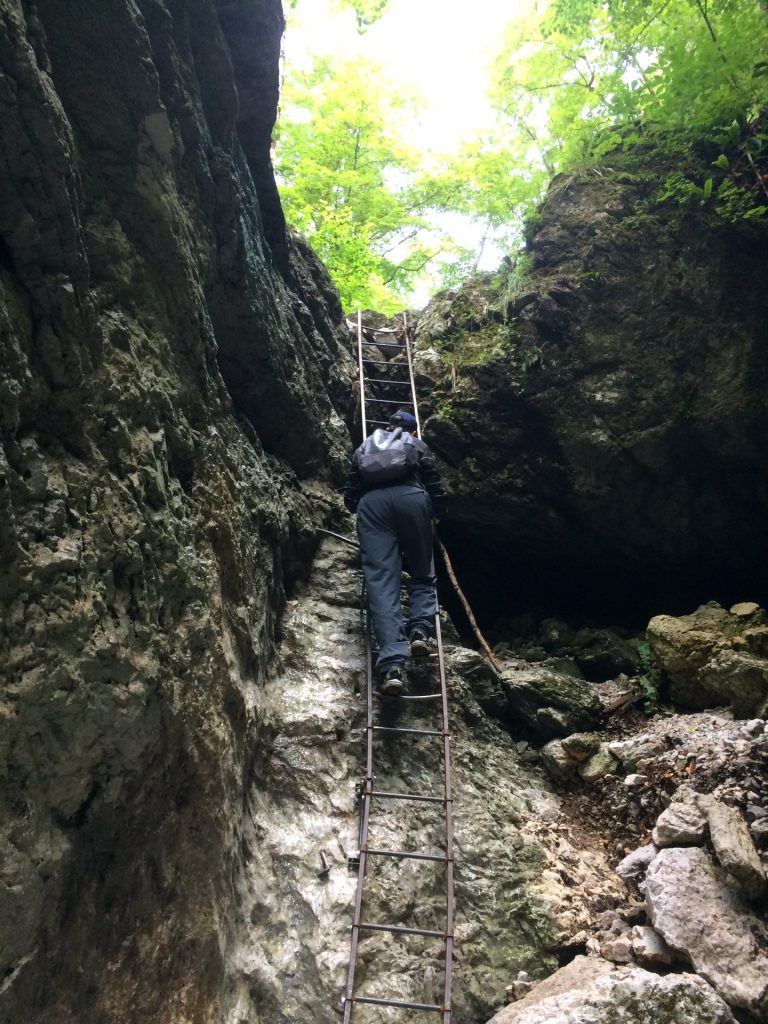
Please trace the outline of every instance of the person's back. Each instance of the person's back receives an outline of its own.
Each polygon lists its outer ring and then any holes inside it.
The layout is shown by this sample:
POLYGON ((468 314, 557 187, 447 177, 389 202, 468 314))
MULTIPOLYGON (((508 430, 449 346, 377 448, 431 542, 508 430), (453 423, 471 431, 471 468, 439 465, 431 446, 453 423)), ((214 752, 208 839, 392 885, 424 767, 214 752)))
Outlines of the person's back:
MULTIPOLYGON (((416 485, 424 488, 429 496, 434 518, 441 518, 445 511, 447 496, 435 464, 434 456, 426 443, 415 435, 416 421, 411 414, 400 412, 389 419, 392 427, 389 431, 375 430, 355 452, 345 488, 344 501, 348 511, 355 512, 361 497, 370 490, 390 486, 396 483, 416 485), (397 441, 400 437, 415 453, 414 459, 404 456, 405 471, 387 479, 385 473, 366 475, 360 463, 366 459, 373 463, 376 459, 376 453, 391 450, 392 442, 388 444, 380 440, 382 436, 397 441)), ((380 457, 379 462, 386 463, 386 459, 380 457)))
POLYGON ((390 417, 391 439, 388 444, 385 437, 369 438, 355 451, 344 495, 346 507, 357 514, 357 527, 369 606, 379 650, 376 666, 383 679, 381 691, 392 694, 401 693, 405 685, 404 666, 407 656, 427 653, 437 608, 432 552, 432 520, 444 514, 447 498, 432 453, 426 443, 416 436, 416 420, 409 412, 401 411, 390 417), (403 555, 408 565, 409 614, 407 623, 403 622, 400 594, 403 555))

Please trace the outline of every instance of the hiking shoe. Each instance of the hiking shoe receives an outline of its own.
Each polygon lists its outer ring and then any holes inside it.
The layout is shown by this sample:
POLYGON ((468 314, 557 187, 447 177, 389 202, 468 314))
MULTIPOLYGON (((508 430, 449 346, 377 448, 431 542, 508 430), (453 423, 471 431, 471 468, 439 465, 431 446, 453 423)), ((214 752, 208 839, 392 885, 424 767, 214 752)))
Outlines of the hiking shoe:
POLYGON ((388 696, 396 696, 402 694, 405 689, 405 677, 403 671, 400 667, 394 667, 387 670, 381 683, 379 688, 381 693, 388 696))
POLYGON ((431 649, 430 638, 423 630, 418 629, 414 629, 411 633, 409 638, 410 642, 410 653, 413 658, 418 659, 423 659, 428 657, 431 649))

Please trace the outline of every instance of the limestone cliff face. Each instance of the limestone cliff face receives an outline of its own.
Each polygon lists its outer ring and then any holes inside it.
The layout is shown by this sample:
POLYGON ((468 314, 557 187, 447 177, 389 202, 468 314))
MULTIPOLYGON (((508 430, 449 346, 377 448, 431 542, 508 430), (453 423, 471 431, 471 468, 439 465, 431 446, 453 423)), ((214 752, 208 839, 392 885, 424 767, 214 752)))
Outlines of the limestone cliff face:
MULTIPOLYGON (((323 541, 307 582, 285 607, 278 655, 262 692, 256 697, 262 729, 257 767, 251 779, 241 835, 242 865, 236 877, 238 911, 233 915, 220 1020, 234 1024, 333 1024, 346 982, 356 875, 348 870, 347 857, 358 849, 359 811, 354 795, 362 770, 366 701, 360 690, 366 675, 359 606, 361 574, 354 551, 333 538, 323 541)), ((500 685, 493 671, 475 652, 446 643, 455 803, 457 954, 454 966, 454 1015, 460 1024, 482 1024, 505 1000, 506 988, 522 969, 537 978, 556 969, 557 957, 603 907, 620 902, 625 891, 602 854, 569 828, 565 809, 538 766, 522 763, 515 742, 480 710, 476 693, 500 685)), ((363 937, 358 960, 357 994, 432 1003, 442 998, 443 948, 435 939, 372 932, 363 937)), ((445 925, 445 879, 443 865, 370 858, 366 884, 365 920, 440 931, 445 925)), ((376 740, 375 769, 382 790, 440 795, 440 757, 433 737, 393 735, 376 740)), ((425 804, 375 801, 368 839, 373 848, 421 851, 442 849, 443 812, 425 804)), ((434 729, 439 713, 434 702, 404 704, 375 698, 377 723, 421 729, 434 729)), ((427 693, 435 687, 435 664, 410 667, 412 692, 427 693)), ((387 1022, 387 1011, 356 1011, 355 1020, 387 1022)))
MULTIPOLYGON (((657 153, 647 151, 604 173, 555 181, 529 238, 525 258, 515 272, 488 276, 433 300, 418 324, 421 381, 432 413, 426 432, 448 465, 455 496, 452 517, 467 555, 465 579, 477 562, 493 572, 507 593, 517 580, 528 609, 537 598, 551 610, 559 598, 580 612, 591 604, 616 611, 634 604, 642 618, 662 607, 687 609, 692 596, 733 602, 748 589, 763 593, 768 554, 764 525, 768 508, 763 462, 768 438, 768 238, 764 224, 730 224, 701 208, 655 203, 653 196, 674 165, 657 153)), ((479 602, 489 590, 487 575, 476 590, 479 602)), ((706 175, 708 163, 690 173, 706 175)))
POLYGON ((351 375, 338 299, 306 247, 286 236, 269 163, 269 135, 275 114, 282 15, 279 0, 81 2, 0 0, 0 573, 2 692, 0 707, 0 1019, 20 1022, 217 1020, 236 879, 244 854, 239 841, 245 796, 263 748, 255 694, 274 650, 275 623, 285 595, 305 566, 315 527, 329 510, 348 444, 341 420, 351 375))

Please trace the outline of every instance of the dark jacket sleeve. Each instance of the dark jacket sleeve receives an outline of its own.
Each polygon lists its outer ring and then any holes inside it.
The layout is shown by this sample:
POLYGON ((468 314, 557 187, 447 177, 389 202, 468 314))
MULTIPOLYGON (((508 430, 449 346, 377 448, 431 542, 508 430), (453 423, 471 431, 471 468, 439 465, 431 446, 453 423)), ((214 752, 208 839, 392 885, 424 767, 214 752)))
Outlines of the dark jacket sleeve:
POLYGON ((355 512, 362 493, 362 482, 355 454, 353 456, 346 482, 344 492, 344 503, 346 508, 351 512, 355 512))
POLYGON ((434 456, 426 443, 422 442, 419 446, 419 471, 422 482, 430 498, 434 514, 439 517, 444 517, 447 507, 447 494, 436 466, 434 456))

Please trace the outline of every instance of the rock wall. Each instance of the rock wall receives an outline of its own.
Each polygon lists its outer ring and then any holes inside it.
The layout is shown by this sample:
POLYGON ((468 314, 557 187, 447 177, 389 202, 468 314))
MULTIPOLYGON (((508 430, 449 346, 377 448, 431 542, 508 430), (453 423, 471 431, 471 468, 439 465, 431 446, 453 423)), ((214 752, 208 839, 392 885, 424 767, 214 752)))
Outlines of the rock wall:
MULTIPOLYGON (((359 691, 366 675, 359 603, 361 576, 354 551, 331 538, 319 550, 308 582, 286 607, 277 661, 258 702, 264 740, 248 794, 248 810, 241 836, 243 857, 222 1019, 240 1024, 330 1024, 338 1019, 339 998, 345 990, 356 873, 348 871, 347 858, 358 849, 359 814, 354 795, 364 764, 366 701, 359 691)), ((564 810, 540 768, 522 763, 516 743, 484 715, 475 697, 479 678, 493 672, 475 652, 446 643, 454 776, 457 919, 454 976, 455 1019, 463 1024, 481 1024, 506 1001, 506 989, 522 970, 533 979, 551 973, 574 941, 580 944, 596 912, 625 898, 624 884, 612 873, 598 847, 571 830, 564 810)), ((443 981, 442 944, 430 938, 363 933, 358 960, 358 994, 428 1002, 440 1001, 443 981)), ((371 858, 366 885, 365 920, 439 931, 445 924, 444 869, 429 863, 397 863, 371 858)), ((442 791, 435 737, 378 735, 375 758, 377 789, 439 795, 442 791)), ((374 801, 369 837, 373 848, 439 851, 443 825, 440 811, 425 805, 374 801)), ((435 728, 438 712, 433 702, 405 703, 373 698, 377 723, 424 729, 435 728)), ((434 689, 435 663, 410 671, 410 685, 416 694, 434 689)), ((393 1020, 391 1012, 367 1008, 354 1015, 371 1022, 393 1020)))
POLYGON ((265 745, 256 697, 275 648, 276 623, 286 594, 306 569, 317 526, 338 501, 332 492, 347 456, 348 437, 341 420, 353 376, 338 299, 307 248, 284 233, 269 162, 269 135, 275 112, 282 15, 279 0, 109 0, 86 2, 0 0, 0 573, 2 693, 0 704, 0 1019, 17 1022, 218 1020, 242 858, 241 840, 248 791, 265 745))
MULTIPOLYGON (((654 197, 678 158, 648 149, 612 156, 610 168, 554 181, 518 265, 435 297, 419 319, 417 337, 427 436, 445 462, 454 497, 451 516, 458 564, 471 595, 491 617, 504 602, 529 610, 607 613, 640 624, 661 610, 677 613, 713 597, 727 606, 752 590, 763 601, 768 555, 764 525, 768 504, 762 463, 768 437, 768 235, 765 224, 731 224, 702 207, 658 203, 654 197), (482 565, 484 576, 471 586, 474 565, 482 565)), ((707 158, 687 168, 692 177, 707 176, 707 158)))

